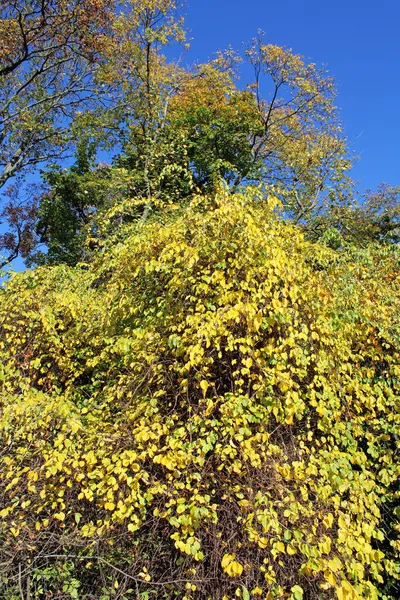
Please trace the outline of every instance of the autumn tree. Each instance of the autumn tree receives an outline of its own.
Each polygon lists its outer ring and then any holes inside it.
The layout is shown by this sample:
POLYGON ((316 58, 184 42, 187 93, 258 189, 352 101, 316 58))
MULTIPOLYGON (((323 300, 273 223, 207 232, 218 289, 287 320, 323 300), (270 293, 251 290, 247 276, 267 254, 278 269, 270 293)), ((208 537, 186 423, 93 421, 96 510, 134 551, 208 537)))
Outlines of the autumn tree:
MULTIPOLYGON (((113 93, 118 100, 117 108, 110 114, 114 119, 114 127, 117 138, 122 147, 122 152, 115 163, 117 167, 127 168, 132 174, 131 196, 146 198, 150 209, 150 199, 158 196, 161 189, 167 187, 170 194, 176 196, 175 187, 167 181, 172 172, 181 172, 185 162, 183 149, 173 140, 174 132, 167 131, 169 107, 171 99, 179 90, 184 80, 192 76, 175 62, 166 60, 165 47, 173 43, 184 44, 186 37, 179 5, 173 0, 147 0, 138 2, 133 0, 131 14, 122 13, 117 20, 119 35, 117 47, 110 45, 106 51, 106 61, 99 75, 100 81, 113 86, 113 93)), ((174 184, 179 186, 177 177, 174 184)))
MULTIPOLYGON (((222 179, 232 192, 254 183, 280 198, 287 216, 304 226, 314 240, 327 229, 344 230, 357 222, 357 205, 349 172, 351 162, 335 103, 336 89, 328 73, 289 49, 266 43, 261 32, 241 57, 231 50, 218 54, 214 60, 189 68, 166 58, 166 47, 171 44, 185 45, 186 37, 180 5, 173 0, 126 0, 117 12, 113 6, 103 7, 93 22, 83 17, 95 9, 93 3, 77 5, 76 20, 86 24, 75 46, 67 43, 67 56, 88 68, 85 81, 91 92, 76 89, 59 98, 62 106, 50 108, 44 100, 33 101, 23 115, 35 119, 35 106, 39 107, 38 119, 26 129, 14 122, 15 128, 8 141, 17 141, 16 148, 9 144, 3 147, 15 157, 8 157, 4 172, 11 174, 25 165, 20 148, 20 136, 44 133, 49 152, 36 153, 43 147, 39 141, 34 146, 36 154, 27 150, 27 167, 63 152, 67 138, 76 146, 101 146, 114 156, 110 165, 93 165, 83 178, 72 168, 68 174, 62 169, 53 169, 45 175, 46 189, 40 203, 40 217, 36 224, 36 235, 54 249, 74 247, 73 258, 62 251, 47 255, 33 252, 30 259, 74 262, 89 254, 84 240, 104 239, 125 220, 145 219, 172 201, 183 205, 195 192, 214 193, 222 179), (242 60, 250 63, 255 76, 242 90, 237 86, 236 73, 242 60), (85 200, 85 220, 80 213, 82 204, 72 201, 66 179, 74 182, 74 196, 85 200), (69 227, 63 229, 61 216, 70 215, 69 227), (50 198, 57 199, 57 210, 53 207, 50 198)), ((362 215, 381 240, 391 240, 392 220, 382 235, 377 231, 377 214, 388 220, 388 210, 364 209, 362 215)), ((4 69, 18 70, 18 55, 14 48, 15 59, 4 62, 4 69)), ((33 96, 29 87, 20 93, 33 96)), ((71 73, 71 82, 76 85, 77 79, 71 73)), ((32 82, 41 82, 39 73, 32 82)))
POLYGON ((239 57, 230 52, 219 56, 208 64, 198 66, 192 77, 183 83, 179 91, 171 100, 168 118, 168 127, 185 141, 188 158, 188 163, 195 187, 205 192, 210 191, 210 186, 220 177, 233 189, 239 183, 238 179, 256 180, 260 178, 261 161, 255 160, 252 153, 251 140, 254 135, 262 135, 263 124, 253 94, 249 91, 239 90, 234 83, 235 67, 239 57))
POLYGON ((29 185, 22 194, 17 182, 16 184, 8 186, 4 195, 5 201, 4 205, 0 211, 0 224, 5 223, 7 227, 4 232, 0 233, 0 269, 11 262, 18 257, 28 261, 32 253, 37 247, 39 241, 36 232, 37 209, 41 192, 37 185, 33 184, 29 185))
POLYGON ((39 193, 31 194, 31 184, 24 191, 23 175, 42 163, 61 158, 73 143, 69 129, 78 107, 99 101, 98 87, 95 83, 94 75, 100 55, 102 36, 110 30, 108 16, 113 15, 112 4, 97 0, 70 1, 66 0, 30 0, 23 2, 16 0, 4 0, 1 5, 0 39, 0 189, 13 179, 11 188, 4 193, 0 219, 8 229, 0 237, 0 253, 4 255, 3 264, 11 261, 19 254, 25 258, 34 247, 36 239, 34 223, 36 199, 39 193))
MULTIPOLYGON (((326 203, 326 199, 349 187, 350 181, 346 173, 350 165, 334 103, 334 84, 327 75, 288 50, 272 46, 264 46, 259 38, 247 53, 255 72, 255 81, 240 91, 235 82, 236 69, 241 58, 232 51, 221 53, 209 63, 184 70, 179 65, 167 62, 163 53, 164 45, 173 41, 184 42, 184 32, 174 4, 167 9, 138 13, 134 23, 122 16, 119 30, 126 40, 118 53, 110 46, 108 59, 98 75, 104 82, 117 81, 114 87, 118 107, 107 113, 107 121, 122 149, 112 168, 125 171, 127 184, 127 200, 136 201, 141 198, 144 213, 134 209, 139 217, 154 209, 154 202, 183 202, 195 191, 211 193, 216 182, 223 179, 232 191, 255 182, 273 190, 283 201, 287 214, 296 220, 307 221, 326 203)), ((96 118, 92 123, 85 114, 85 123, 92 128, 96 118)))
MULTIPOLYGON (((51 110, 43 101, 39 103, 38 126, 35 130, 35 155, 29 154, 28 163, 11 160, 5 168, 4 181, 24 167, 62 155, 67 147, 79 148, 77 163, 69 170, 53 167, 46 169, 43 176, 44 187, 36 223, 37 240, 47 243, 50 252, 44 253, 32 250, 31 261, 76 261, 83 251, 81 243, 79 252, 76 240, 84 238, 82 227, 87 224, 89 214, 94 215, 99 207, 108 208, 112 197, 113 203, 132 197, 157 197, 157 185, 172 197, 177 183, 181 150, 176 146, 172 157, 171 133, 162 134, 169 99, 184 71, 174 64, 169 64, 162 53, 162 48, 172 42, 183 42, 185 38, 179 7, 173 2, 146 2, 126 1, 119 11, 100 13, 98 20, 88 23, 87 37, 78 40, 86 54, 81 57, 80 46, 63 48, 61 63, 71 60, 87 67, 82 81, 78 84, 77 72, 71 74, 70 83, 74 90, 63 90, 57 98, 62 103, 51 110), (125 150, 113 166, 113 170, 92 165, 96 173, 90 182, 90 169, 84 174, 75 166, 82 163, 82 152, 90 152, 100 145, 110 150, 114 145, 125 150), (36 154, 39 148, 38 135, 45 125, 44 114, 51 120, 51 127, 44 132, 52 138, 47 153, 36 154), (172 170, 176 173, 173 184, 168 175, 172 170), (122 187, 126 190, 123 199, 120 192, 122 187), (105 23, 105 15, 110 16, 110 22, 105 23), (73 252, 69 257, 66 247, 73 252)), ((26 135, 26 131, 15 123, 15 137, 26 135)), ((55 77, 54 68, 49 66, 48 77, 55 77)), ((79 3, 77 22, 83 19, 79 3)), ((34 90, 30 89, 26 93, 31 99, 34 90)), ((38 89, 45 83, 42 79, 38 81, 38 89)), ((31 102, 28 113, 37 105, 31 102)))
MULTIPOLYGON (((281 198, 289 214, 297 221, 308 220, 331 193, 337 195, 337 191, 350 184, 347 172, 351 165, 335 102, 336 91, 333 79, 325 70, 305 61, 303 57, 289 49, 264 43, 262 31, 245 53, 254 70, 254 81, 248 88, 253 92, 262 123, 262 132, 252 137, 252 148, 253 160, 263 161, 262 178, 281 198)), ((247 173, 239 174, 238 181, 246 177, 247 173)))
MULTIPOLYGON (((142 98, 145 89, 146 100, 141 113, 147 124, 151 120, 149 111, 160 94, 154 93, 153 82, 154 45, 163 44, 165 35, 177 39, 181 34, 181 25, 173 20, 174 2, 123 2, 118 9, 114 2, 107 3, 102 0, 69 1, 63 0, 19 2, 10 0, 2 4, 1 32, 4 43, 0 53, 0 187, 4 186, 10 179, 38 165, 64 157, 79 141, 79 124, 71 130, 71 124, 90 108, 97 127, 100 122, 113 121, 113 140, 118 144, 117 124, 127 102, 133 103, 132 94, 137 85, 141 88, 134 93, 142 98), (127 69, 135 73, 129 77, 131 95, 124 94, 123 102, 116 82, 127 75, 127 69)), ((8 251, 10 236, 5 236, 1 248, 8 251)), ((42 202, 50 207, 46 190, 42 202)), ((10 261, 14 256, 14 249, 6 255, 10 261)), ((106 127, 102 125, 101 130, 105 136, 106 127)), ((97 128, 96 135, 97 142, 99 137, 97 128)), ((5 221, 8 213, 2 216, 5 221)))
MULTIPOLYGON (((254 81, 249 83, 244 91, 238 88, 235 81, 235 67, 243 59, 231 51, 220 55, 208 64, 198 66, 186 73, 172 69, 161 71, 159 59, 142 74, 136 73, 132 80, 143 81, 137 88, 143 104, 135 103, 139 110, 138 128, 127 126, 130 137, 124 149, 127 155, 151 156, 159 151, 163 139, 171 132, 170 138, 176 141, 170 154, 170 170, 175 167, 184 168, 184 162, 172 161, 177 148, 186 150, 180 154, 191 174, 195 188, 206 190, 214 177, 222 177, 233 190, 248 183, 261 182, 281 197, 289 214, 298 221, 309 219, 329 196, 352 185, 347 173, 351 164, 334 101, 336 92, 332 78, 323 70, 287 49, 265 44, 260 36, 246 52, 244 59, 250 62, 254 69, 254 81), (139 140, 142 132, 148 128, 150 121, 155 125, 156 134, 146 152, 139 140), (153 109, 153 120, 144 109, 143 103, 153 109), (151 104, 145 100, 147 92, 151 87, 151 104)), ((135 172, 148 173, 148 194, 155 194, 149 167, 153 161, 148 157, 149 164, 144 168, 135 163, 135 172)))
POLYGON ((69 1, 59 0, 20 2, 16 0, 6 0, 2 5, 0 32, 2 43, 0 51, 0 188, 11 178, 25 169, 61 156, 65 150, 68 134, 68 126, 78 107, 94 99, 97 91, 93 78, 99 46, 99 34, 103 31, 110 5, 100 0, 69 1))
POLYGON ((346 245, 353 245, 364 247, 371 243, 388 244, 397 244, 400 240, 400 187, 381 183, 375 191, 369 190, 359 196, 359 200, 353 193, 346 196, 339 202, 335 199, 325 207, 323 211, 308 223, 306 227, 307 236, 313 240, 319 239, 334 247, 342 247, 346 245))

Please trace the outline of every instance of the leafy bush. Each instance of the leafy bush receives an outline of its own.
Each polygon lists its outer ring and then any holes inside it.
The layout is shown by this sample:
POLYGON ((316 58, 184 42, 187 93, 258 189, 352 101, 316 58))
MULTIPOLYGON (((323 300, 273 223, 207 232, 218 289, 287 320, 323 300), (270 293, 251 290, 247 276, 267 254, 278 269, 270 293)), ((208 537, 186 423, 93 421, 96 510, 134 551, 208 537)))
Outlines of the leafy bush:
POLYGON ((397 483, 399 476, 400 309, 399 254, 397 247, 341 252, 305 241, 300 229, 278 218, 273 197, 262 203, 254 191, 241 195, 196 200, 160 221, 137 224, 124 242, 105 250, 94 266, 40 268, 14 276, 0 294, 0 397, 1 403, 0 592, 7 600, 30 594, 30 598, 131 599, 135 598, 226 599, 255 597, 298 600, 398 598, 399 516, 397 483))

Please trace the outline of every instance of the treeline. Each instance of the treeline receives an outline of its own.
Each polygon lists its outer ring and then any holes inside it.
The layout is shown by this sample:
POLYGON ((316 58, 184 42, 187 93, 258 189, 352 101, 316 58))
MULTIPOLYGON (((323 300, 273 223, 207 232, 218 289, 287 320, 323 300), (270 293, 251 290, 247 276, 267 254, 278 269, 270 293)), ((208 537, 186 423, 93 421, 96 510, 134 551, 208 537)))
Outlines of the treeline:
POLYGON ((233 193, 248 185, 257 185, 281 199, 287 217, 302 225, 311 240, 323 239, 335 248, 347 243, 397 242, 399 233, 399 188, 386 185, 360 195, 351 179, 351 155, 343 136, 335 102, 335 85, 330 75, 288 49, 266 43, 261 32, 241 55, 231 50, 218 53, 212 61, 187 68, 165 57, 166 46, 186 43, 184 24, 175 1, 126 1, 122 5, 100 0, 6 2, 2 4, 0 71, 0 185, 4 188, 2 218, 9 228, 0 238, 3 266, 19 255, 30 264, 74 263, 88 259, 94 244, 102 243, 101 224, 111 211, 117 226, 122 220, 144 218, 168 202, 186 203, 195 193, 211 193, 222 179, 233 193), (251 66, 255 77, 240 89, 234 76, 243 60, 251 66), (29 183, 29 170, 42 165, 42 183, 29 183), (99 151, 113 157, 111 164, 98 163, 99 151), (67 169, 61 159, 75 154, 75 162, 67 169))

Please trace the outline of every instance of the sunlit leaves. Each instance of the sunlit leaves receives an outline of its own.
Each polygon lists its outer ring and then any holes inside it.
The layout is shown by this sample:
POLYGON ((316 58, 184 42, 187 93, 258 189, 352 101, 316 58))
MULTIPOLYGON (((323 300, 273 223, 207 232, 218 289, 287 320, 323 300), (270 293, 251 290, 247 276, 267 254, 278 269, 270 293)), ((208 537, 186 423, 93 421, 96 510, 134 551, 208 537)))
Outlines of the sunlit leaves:
MULTIPOLYGON (((195 198, 185 210, 170 207, 163 222, 149 220, 121 230, 123 242, 106 247, 92 266, 42 268, 15 276, 0 293, 1 425, 2 551, 13 554, 17 542, 27 563, 51 544, 53 555, 81 553, 74 566, 77 579, 93 593, 105 568, 108 575, 116 568, 136 580, 141 594, 154 582, 169 595, 172 570, 177 597, 244 597, 337 599, 376 598, 383 581, 397 577, 398 533, 396 485, 399 475, 397 434, 399 426, 399 258, 397 248, 370 248, 365 253, 339 252, 305 241, 300 230, 277 215, 276 201, 255 190, 250 194, 195 198), (85 566, 89 556, 94 565, 90 574, 85 566)), ((8 568, 18 576, 19 554, 8 568)))
POLYGON ((243 565, 236 560, 235 554, 225 554, 222 558, 221 563, 222 569, 231 577, 236 577, 241 575, 243 571, 243 565))

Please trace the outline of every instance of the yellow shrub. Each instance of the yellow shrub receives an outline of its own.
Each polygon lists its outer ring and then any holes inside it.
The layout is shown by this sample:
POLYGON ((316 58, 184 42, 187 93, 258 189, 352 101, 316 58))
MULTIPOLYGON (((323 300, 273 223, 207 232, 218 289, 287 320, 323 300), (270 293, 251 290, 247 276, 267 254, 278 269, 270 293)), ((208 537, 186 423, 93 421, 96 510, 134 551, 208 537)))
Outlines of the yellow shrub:
POLYGON ((43 568, 73 560, 68 576, 56 573, 53 581, 76 582, 81 598, 101 597, 107 585, 128 599, 147 592, 161 598, 249 598, 249 589, 262 598, 325 599, 378 598, 378 589, 388 588, 396 572, 396 482, 399 477, 398 449, 400 372, 399 349, 399 254, 395 248, 342 254, 304 241, 301 230, 275 216, 273 199, 261 202, 257 195, 221 195, 211 203, 198 198, 181 214, 136 227, 124 243, 108 250, 90 267, 39 269, 16 276, 0 294, 1 505, 0 562, 8 568, 0 572, 0 590, 10 594, 21 562, 36 581, 44 581, 43 568))

